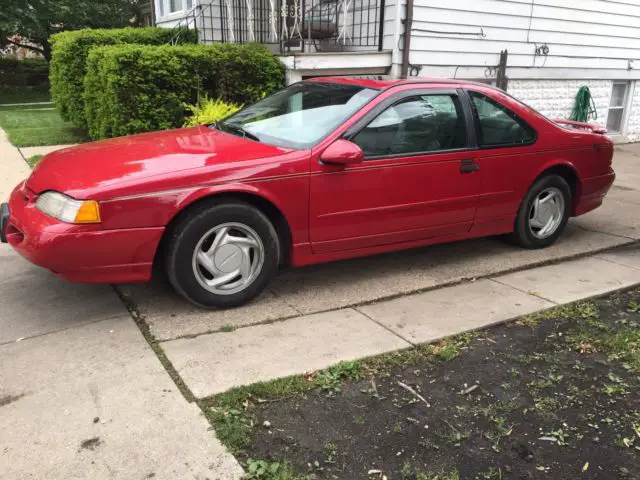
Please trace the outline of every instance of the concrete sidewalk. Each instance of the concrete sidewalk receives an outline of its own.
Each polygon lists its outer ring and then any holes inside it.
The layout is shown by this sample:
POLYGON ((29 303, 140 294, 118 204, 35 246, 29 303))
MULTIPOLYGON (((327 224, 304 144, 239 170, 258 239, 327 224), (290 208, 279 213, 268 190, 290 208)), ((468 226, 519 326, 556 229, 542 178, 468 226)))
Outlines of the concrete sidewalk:
POLYGON ((630 248, 582 259, 517 272, 366 305, 289 319, 274 323, 241 328, 235 331, 214 333, 164 342, 162 347, 175 368, 196 397, 201 398, 225 391, 233 387, 324 368, 341 361, 351 360, 437 340, 447 336, 484 327, 538 311, 627 287, 640 283, 640 249, 635 245, 630 248))
POLYGON ((2 244, 0 248, 0 306, 0 479, 65 479, 110 478, 128 480, 134 478, 181 479, 240 478, 242 471, 235 459, 223 449, 197 406, 185 400, 143 337, 120 300, 109 286, 70 285, 41 270, 29 265, 2 244))
MULTIPOLYGON (((243 472, 236 460, 221 446, 198 407, 186 401, 142 335, 111 286, 71 285, 23 260, 5 244, 0 244, 0 411, 0 479, 124 479, 239 479, 243 472)), ((27 177, 30 171, 17 149, 10 144, 0 129, 0 198, 4 201, 14 186, 27 177)))

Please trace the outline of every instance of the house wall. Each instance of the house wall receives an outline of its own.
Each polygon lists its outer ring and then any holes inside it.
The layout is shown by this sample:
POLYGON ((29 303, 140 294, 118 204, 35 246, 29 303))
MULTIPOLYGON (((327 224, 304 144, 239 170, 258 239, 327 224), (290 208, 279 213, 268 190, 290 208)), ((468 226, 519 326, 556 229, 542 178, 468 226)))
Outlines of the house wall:
MULTIPOLYGON (((640 1, 634 0, 452 0, 415 0, 409 62, 414 68, 410 71, 417 76, 465 78, 488 81, 494 80, 501 50, 508 50, 507 71, 509 92, 550 117, 568 118, 579 86, 588 85, 594 98, 598 115, 596 122, 606 125, 613 80, 630 80, 632 96, 628 105, 623 139, 640 140, 640 83, 634 88, 635 81, 640 79, 640 1), (547 45, 548 55, 536 53, 536 48, 547 45)), ((400 72, 402 42, 398 42, 398 51, 394 58, 394 72, 400 72)), ((385 48, 394 48, 391 30, 385 33, 385 48)), ((403 6, 398 12, 404 19, 405 12, 403 6)))

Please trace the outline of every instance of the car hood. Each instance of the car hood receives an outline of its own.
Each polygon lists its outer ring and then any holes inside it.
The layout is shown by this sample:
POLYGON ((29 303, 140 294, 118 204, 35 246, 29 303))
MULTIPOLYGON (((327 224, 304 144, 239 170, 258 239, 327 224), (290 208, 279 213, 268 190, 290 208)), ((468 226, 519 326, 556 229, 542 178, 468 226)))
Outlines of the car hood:
POLYGON ((142 193, 144 184, 156 180, 174 178, 178 184, 186 171, 193 172, 213 170, 223 165, 276 156, 291 151, 283 148, 256 142, 205 127, 190 128, 135 135, 84 144, 56 151, 45 156, 36 167, 27 181, 26 186, 37 194, 50 189, 63 192, 75 198, 82 199, 92 198, 99 199, 111 196, 142 193))

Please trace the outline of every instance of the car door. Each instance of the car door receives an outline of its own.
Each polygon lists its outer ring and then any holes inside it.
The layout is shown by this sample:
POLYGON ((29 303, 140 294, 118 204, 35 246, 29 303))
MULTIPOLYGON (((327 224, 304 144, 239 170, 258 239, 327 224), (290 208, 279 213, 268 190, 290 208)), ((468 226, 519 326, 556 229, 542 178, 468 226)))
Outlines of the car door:
POLYGON ((521 107, 513 100, 496 89, 466 89, 471 109, 476 120, 479 149, 475 156, 475 162, 480 168, 482 184, 482 189, 473 229, 476 233, 503 231, 511 231, 514 219, 523 197, 540 170, 541 165, 549 155, 548 149, 540 149, 535 146, 538 134, 535 129, 524 120, 523 115, 518 113, 521 107))
POLYGON ((415 89, 401 92, 381 102, 343 136, 362 148, 365 155, 364 162, 339 167, 318 163, 312 166, 310 182, 310 237, 314 253, 333 252, 413 241, 433 237, 458 235, 470 230, 476 209, 480 184, 473 158, 475 135, 469 106, 461 101, 459 92, 455 90, 415 89))

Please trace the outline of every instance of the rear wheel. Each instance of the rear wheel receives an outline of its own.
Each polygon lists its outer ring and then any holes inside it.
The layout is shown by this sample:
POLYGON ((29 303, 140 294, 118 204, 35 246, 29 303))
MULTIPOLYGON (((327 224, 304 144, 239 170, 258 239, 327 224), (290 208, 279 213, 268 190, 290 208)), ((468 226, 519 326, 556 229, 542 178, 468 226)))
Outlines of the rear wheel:
POLYGON ((247 302, 260 293, 275 274, 279 262, 280 247, 276 231, 266 216, 252 206, 239 202, 207 205, 194 210, 181 219, 172 232, 168 245, 165 262, 168 279, 178 293, 193 303, 208 308, 237 306, 247 302))
POLYGON ((571 213, 572 197, 571 190, 565 179, 557 175, 547 175, 536 181, 528 191, 519 209, 515 224, 513 233, 511 237, 514 242, 525 248, 541 248, 552 244, 557 240, 564 230, 571 213))

